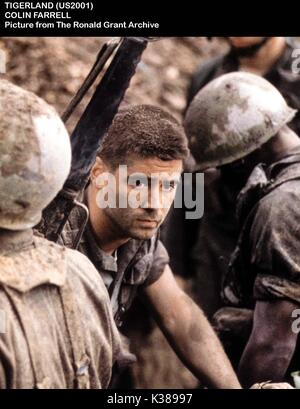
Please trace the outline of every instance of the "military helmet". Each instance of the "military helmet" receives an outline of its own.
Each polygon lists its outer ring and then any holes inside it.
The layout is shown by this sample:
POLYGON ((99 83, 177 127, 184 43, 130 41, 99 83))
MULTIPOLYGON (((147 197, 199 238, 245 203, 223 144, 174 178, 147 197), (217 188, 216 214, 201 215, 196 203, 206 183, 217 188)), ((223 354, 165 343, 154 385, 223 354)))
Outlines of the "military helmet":
POLYGON ((253 74, 244 72, 233 72, 221 76, 210 82, 198 92, 192 101, 187 111, 184 121, 184 125, 190 144, 190 148, 196 160, 199 169, 218 166, 229 163, 244 157, 265 143, 272 137, 287 123, 292 119, 297 111, 289 107, 282 96, 273 85, 263 78, 253 74))
POLYGON ((35 226, 40 220, 42 211, 56 195, 61 188, 70 171, 71 155, 70 140, 66 129, 55 110, 34 94, 18 87, 5 80, 0 80, 0 228, 12 230, 22 230, 35 226))

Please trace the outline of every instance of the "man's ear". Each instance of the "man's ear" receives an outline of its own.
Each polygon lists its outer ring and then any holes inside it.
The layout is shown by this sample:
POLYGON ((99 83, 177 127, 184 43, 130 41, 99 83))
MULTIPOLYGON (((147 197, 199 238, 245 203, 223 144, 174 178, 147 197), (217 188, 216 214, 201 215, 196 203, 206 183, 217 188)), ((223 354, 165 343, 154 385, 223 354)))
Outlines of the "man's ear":
POLYGON ((102 173, 107 172, 107 167, 101 158, 97 156, 96 159, 96 160, 91 170, 90 177, 91 182, 95 187, 99 188, 102 186, 98 186, 99 184, 99 177, 102 173))

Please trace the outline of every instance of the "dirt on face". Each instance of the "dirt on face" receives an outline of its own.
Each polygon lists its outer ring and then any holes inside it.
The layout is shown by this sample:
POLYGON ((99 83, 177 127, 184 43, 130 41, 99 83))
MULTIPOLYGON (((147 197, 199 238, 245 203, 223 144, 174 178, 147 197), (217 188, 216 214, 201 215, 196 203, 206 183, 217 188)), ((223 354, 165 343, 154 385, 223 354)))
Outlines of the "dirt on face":
MULTIPOLYGON (((0 42, 0 49, 7 52, 7 74, 3 77, 37 94, 51 104, 62 114, 71 99, 80 86, 90 69, 101 46, 108 38, 66 38, 38 37, 34 38, 10 37, 1 37, 0 42)), ((203 60, 218 54, 226 49, 226 44, 216 39, 209 42, 205 37, 187 37, 175 38, 164 39, 149 44, 144 54, 127 92, 123 104, 149 104, 159 106, 171 113, 181 122, 186 103, 186 94, 191 75, 203 60)), ((159 329, 152 322, 150 331, 145 335, 142 327, 149 318, 143 314, 135 329, 133 348, 138 358, 138 363, 133 366, 134 387, 143 388, 196 388, 197 382, 193 376, 180 362, 168 345, 159 329)), ((68 130, 71 132, 93 92, 94 87, 84 99, 77 110, 68 123, 68 130)))

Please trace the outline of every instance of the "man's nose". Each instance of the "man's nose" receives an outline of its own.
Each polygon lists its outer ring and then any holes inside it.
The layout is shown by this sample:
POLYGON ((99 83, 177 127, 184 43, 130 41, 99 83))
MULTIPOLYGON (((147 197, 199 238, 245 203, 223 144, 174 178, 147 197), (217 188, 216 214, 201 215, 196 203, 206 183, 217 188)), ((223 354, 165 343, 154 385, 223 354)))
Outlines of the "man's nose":
POLYGON ((162 199, 160 190, 158 184, 154 184, 156 185, 152 186, 148 193, 148 208, 153 209, 160 209, 162 206, 162 199))
POLYGON ((155 219, 156 220, 160 219, 160 217, 159 213, 160 213, 158 209, 150 208, 152 207, 148 207, 144 209, 145 211, 145 213, 147 213, 151 219, 155 219))

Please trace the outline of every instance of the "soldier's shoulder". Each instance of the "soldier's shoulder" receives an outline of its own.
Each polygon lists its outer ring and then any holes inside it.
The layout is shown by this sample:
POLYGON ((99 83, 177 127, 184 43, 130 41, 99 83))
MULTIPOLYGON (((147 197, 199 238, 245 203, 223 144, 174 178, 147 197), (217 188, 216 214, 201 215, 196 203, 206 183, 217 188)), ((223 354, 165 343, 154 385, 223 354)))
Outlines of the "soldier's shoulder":
POLYGON ((76 250, 65 248, 65 252, 67 264, 67 270, 69 279, 75 281, 80 281, 81 284, 88 288, 92 291, 97 293, 100 297, 102 296, 106 298, 108 296, 106 288, 100 274, 90 260, 83 254, 76 250))
POLYGON ((67 248, 65 246, 65 252, 68 264, 71 268, 77 268, 81 270, 96 271, 97 273, 97 271, 94 266, 86 256, 78 251, 73 249, 67 248))
POLYGON ((44 253, 46 251, 53 256, 56 255, 59 259, 63 260, 63 263, 66 269, 66 273, 68 278, 76 287, 83 286, 94 292, 96 292, 100 295, 107 296, 107 290, 99 273, 89 259, 83 254, 77 251, 49 241, 43 238, 37 237, 35 239, 37 248, 44 253))
MULTIPOLYGON (((46 249, 51 253, 63 254, 65 260, 69 271, 76 273, 82 273, 87 274, 91 276, 96 276, 100 274, 97 271, 94 266, 88 258, 80 252, 67 247, 59 241, 58 243, 52 242, 42 237, 36 236, 35 239, 35 246, 37 250, 42 251, 46 249)), ((68 226, 67 230, 70 228, 68 226)))
POLYGON ((278 186, 273 190, 263 197, 259 203, 256 214, 261 220, 265 220, 265 222, 271 222, 272 224, 285 223, 290 220, 291 222, 295 216, 295 218, 300 218, 300 180, 298 179, 287 181, 278 186))

